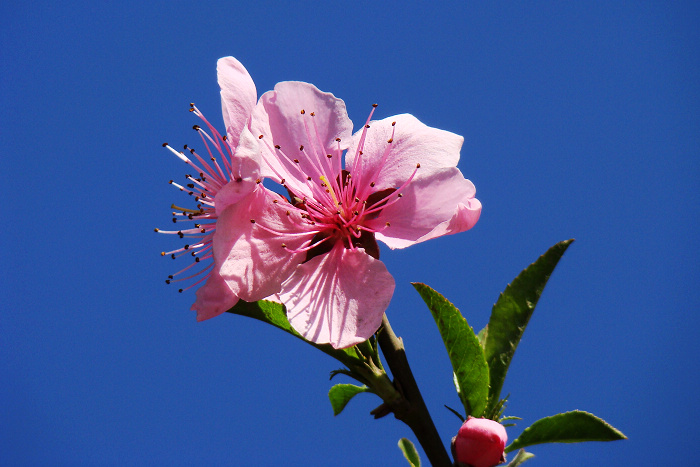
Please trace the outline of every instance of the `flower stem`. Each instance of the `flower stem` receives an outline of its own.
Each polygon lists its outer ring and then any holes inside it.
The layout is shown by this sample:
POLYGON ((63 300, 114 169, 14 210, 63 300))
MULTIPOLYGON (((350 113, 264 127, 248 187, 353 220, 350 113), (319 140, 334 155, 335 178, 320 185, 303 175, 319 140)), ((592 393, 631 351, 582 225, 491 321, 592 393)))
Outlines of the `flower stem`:
POLYGON ((453 465, 426 406, 408 363, 402 339, 395 335, 386 316, 384 314, 381 328, 377 335, 378 343, 394 378, 394 382, 403 396, 403 401, 399 404, 391 404, 390 408, 394 413, 396 418, 407 424, 414 433, 433 467, 449 467, 453 465))

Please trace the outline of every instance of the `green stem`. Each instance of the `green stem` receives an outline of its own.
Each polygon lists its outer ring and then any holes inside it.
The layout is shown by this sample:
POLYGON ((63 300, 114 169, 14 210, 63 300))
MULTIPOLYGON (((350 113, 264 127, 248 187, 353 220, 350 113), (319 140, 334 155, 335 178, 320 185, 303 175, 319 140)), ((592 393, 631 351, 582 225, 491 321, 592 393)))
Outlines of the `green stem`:
POLYGON ((402 339, 395 335, 385 314, 377 337, 379 345, 394 378, 395 384, 404 397, 401 403, 389 405, 396 418, 407 424, 414 433, 433 467, 449 467, 453 465, 426 406, 408 363, 402 339))

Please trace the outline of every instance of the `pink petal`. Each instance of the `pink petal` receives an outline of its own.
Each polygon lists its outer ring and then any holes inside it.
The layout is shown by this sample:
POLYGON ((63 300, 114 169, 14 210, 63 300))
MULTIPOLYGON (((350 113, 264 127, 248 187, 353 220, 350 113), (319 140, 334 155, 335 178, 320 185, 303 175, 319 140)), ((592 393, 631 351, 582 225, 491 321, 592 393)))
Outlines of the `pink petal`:
POLYGON ((355 179, 359 176, 358 170, 362 172, 362 180, 375 182, 377 189, 396 188, 402 185, 416 169, 416 165, 420 164, 416 179, 430 176, 447 168, 456 167, 459 160, 463 137, 443 130, 426 126, 413 116, 408 114, 403 114, 376 121, 370 122, 362 150, 362 155, 356 154, 362 133, 358 132, 354 135, 346 156, 346 164, 355 179), (391 138, 392 144, 387 143, 391 138))
POLYGON ((260 169, 260 153, 258 141, 247 128, 243 128, 239 144, 237 149, 231 161, 232 174, 231 181, 223 187, 216 193, 214 201, 217 215, 220 215, 229 206, 238 202, 256 188, 259 177, 260 169))
POLYGON ((255 136, 263 135, 263 175, 279 182, 283 177, 292 189, 304 190, 306 185, 306 175, 315 177, 318 171, 313 168, 329 164, 326 154, 333 154, 337 158, 335 150, 339 147, 336 138, 341 138, 340 148, 346 148, 352 133, 352 123, 348 117, 345 103, 331 94, 320 91, 312 84, 301 82, 281 82, 276 85, 274 90, 264 93, 253 112, 251 128, 255 136), (298 159, 301 172, 294 166, 292 159, 298 159), (275 150, 275 145, 280 146, 280 150, 275 150), (294 179, 299 186, 294 185, 294 179))
POLYGON ((313 237, 313 232, 304 236, 292 235, 303 231, 295 220, 300 214, 292 212, 290 216, 286 215, 287 207, 292 208, 279 195, 268 190, 259 184, 256 190, 238 203, 228 206, 219 217, 213 241, 214 260, 219 272, 234 294, 247 301, 256 301, 279 292, 281 284, 291 275, 297 265, 305 259, 306 253, 291 253, 284 248, 283 243, 291 250, 299 249, 303 243, 313 237), (273 234, 261 226, 277 231, 273 234))
POLYGON ((370 226, 382 231, 376 234, 376 238, 382 241, 393 249, 406 247, 429 239, 470 229, 478 220, 481 210, 481 204, 475 197, 475 188, 471 181, 467 180, 457 168, 450 168, 434 174, 431 177, 413 181, 403 192, 403 196, 395 203, 383 209, 377 219, 373 220, 370 226))
POLYGON ((254 82, 243 65, 233 57, 225 57, 218 60, 217 65, 218 82, 221 89, 222 108, 224 121, 226 127, 227 137, 230 146, 235 149, 238 144, 241 132, 248 120, 256 103, 257 94, 254 82))
POLYGON ((196 302, 192 305, 191 310, 197 311, 197 321, 202 321, 219 315, 225 312, 235 305, 239 299, 231 291, 219 274, 213 271, 210 275, 205 284, 196 291, 196 302))
POLYGON ((388 306, 392 296, 395 284, 393 279, 382 262, 373 258, 360 249, 350 251, 339 245, 327 254, 318 256, 299 266, 283 285, 279 296, 287 308, 288 319, 293 327, 308 340, 320 344, 329 343, 335 348, 345 348, 367 340, 380 326, 384 312, 388 306))

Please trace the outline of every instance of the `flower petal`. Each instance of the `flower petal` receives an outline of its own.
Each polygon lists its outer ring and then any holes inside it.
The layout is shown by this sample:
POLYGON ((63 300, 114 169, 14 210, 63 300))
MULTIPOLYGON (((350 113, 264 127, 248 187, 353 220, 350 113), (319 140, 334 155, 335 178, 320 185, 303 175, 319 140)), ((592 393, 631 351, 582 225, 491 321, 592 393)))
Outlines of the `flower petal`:
POLYGON ((394 280, 383 263, 366 254, 363 249, 349 250, 337 244, 332 251, 327 254, 315 257, 297 267, 293 274, 282 286, 282 290, 279 294, 281 300, 286 305, 288 318, 292 326, 308 340, 319 344, 329 343, 335 348, 345 348, 367 340, 380 326, 384 312, 389 305, 395 285, 394 280))
POLYGON ((196 291, 196 302, 191 306, 191 310, 197 311, 197 321, 202 321, 219 315, 225 312, 234 306, 240 300, 232 292, 220 275, 213 270, 205 284, 196 291))
POLYGON ((393 249, 406 247, 429 239, 470 229, 478 220, 481 210, 481 204, 475 197, 475 188, 471 181, 467 180, 457 168, 450 168, 434 174, 430 177, 415 180, 402 192, 403 196, 398 201, 383 209, 378 217, 369 223, 369 226, 381 231, 375 237, 393 249))
POLYGON ((305 190, 306 176, 318 177, 320 168, 327 167, 330 162, 327 158, 327 154, 333 154, 337 159, 338 137, 342 148, 346 148, 352 134, 352 123, 348 117, 345 103, 330 93, 322 92, 311 84, 302 82, 281 82, 276 85, 274 90, 263 94, 253 112, 251 126, 254 136, 262 136, 263 163, 263 175, 279 182, 282 177, 290 184, 290 179, 296 180, 298 186, 289 185, 294 189, 305 190), (299 159, 299 164, 292 163, 293 159, 299 159), (275 145, 281 148, 276 150, 275 145))
POLYGON ((224 209, 230 205, 236 203, 255 189, 257 185, 257 181, 260 175, 260 153, 258 141, 247 128, 243 128, 239 144, 237 149, 231 161, 231 181, 219 190, 216 194, 214 200, 217 215, 221 215, 224 209))
POLYGON ((421 168, 417 171, 416 179, 427 177, 446 168, 456 167, 460 157, 460 151, 463 141, 462 137, 453 133, 427 126, 410 114, 404 114, 370 122, 362 149, 362 156, 358 152, 362 131, 358 132, 354 135, 346 156, 346 163, 355 178, 361 177, 367 183, 374 182, 378 190, 389 188, 398 188, 409 178, 419 163, 421 168))
POLYGON ((223 57, 217 61, 218 82, 221 89, 222 108, 224 121, 226 127, 227 139, 231 148, 237 147, 242 129, 245 127, 256 103, 257 94, 254 82, 243 65, 236 59, 232 57, 223 57))
POLYGON ((234 293, 245 301, 256 301, 279 292, 281 284, 306 257, 306 253, 290 253, 283 245, 292 250, 300 248, 304 242, 313 238, 314 232, 304 235, 299 216, 281 196, 268 190, 259 184, 255 191, 239 202, 228 206, 221 214, 217 222, 217 229, 213 241, 214 260, 220 274, 234 293), (291 208, 291 215, 286 215, 287 207, 291 208), (264 228, 275 230, 273 234, 264 228))

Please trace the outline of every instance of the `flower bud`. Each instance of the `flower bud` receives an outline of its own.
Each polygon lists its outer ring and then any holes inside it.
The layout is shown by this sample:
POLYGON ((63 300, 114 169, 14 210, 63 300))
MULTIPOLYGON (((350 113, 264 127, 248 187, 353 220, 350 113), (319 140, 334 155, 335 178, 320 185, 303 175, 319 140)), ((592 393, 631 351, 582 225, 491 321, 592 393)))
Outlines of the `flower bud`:
POLYGON ((507 441, 506 429, 500 423, 489 419, 469 417, 460 428, 457 435, 452 441, 452 449, 456 463, 472 467, 493 467, 505 461, 504 448, 507 441))

